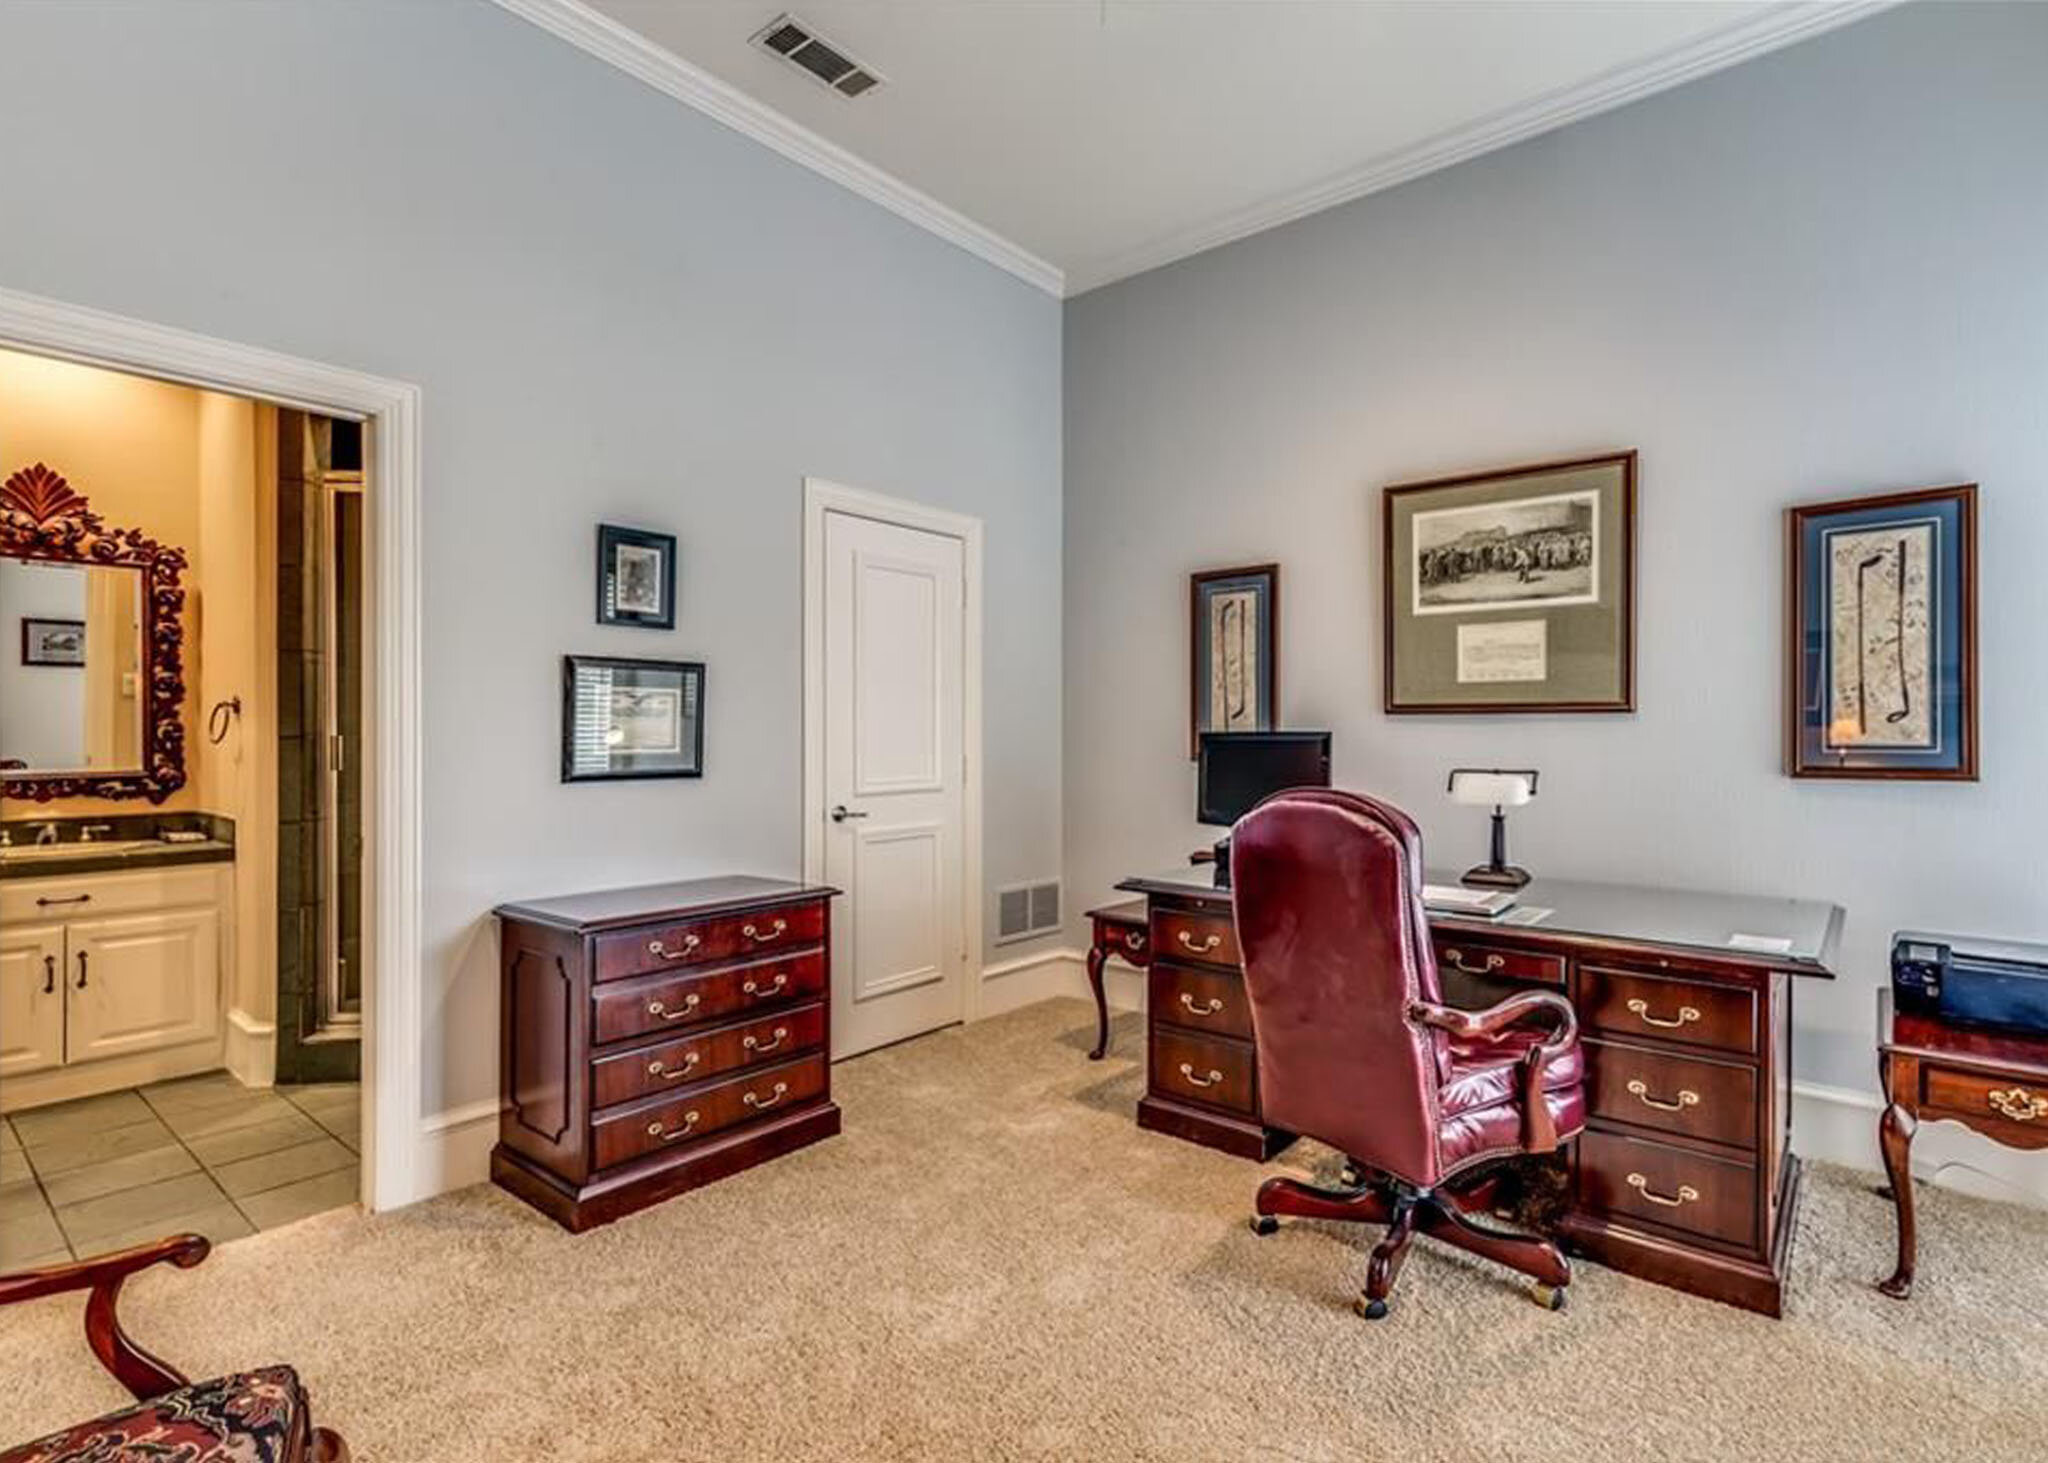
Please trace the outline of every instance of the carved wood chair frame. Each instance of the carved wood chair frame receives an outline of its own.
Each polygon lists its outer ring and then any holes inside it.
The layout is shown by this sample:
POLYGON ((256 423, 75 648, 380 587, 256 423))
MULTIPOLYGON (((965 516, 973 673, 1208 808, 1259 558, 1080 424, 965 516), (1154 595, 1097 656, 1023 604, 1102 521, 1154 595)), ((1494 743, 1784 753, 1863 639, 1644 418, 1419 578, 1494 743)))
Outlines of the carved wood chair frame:
POLYGON ((0 482, 0 556, 93 566, 136 568, 141 573, 144 701, 142 765, 139 769, 0 774, 0 797, 38 802, 81 796, 161 803, 186 783, 183 668, 182 663, 185 552, 160 543, 135 529, 110 529, 79 492, 49 466, 38 462, 0 482))

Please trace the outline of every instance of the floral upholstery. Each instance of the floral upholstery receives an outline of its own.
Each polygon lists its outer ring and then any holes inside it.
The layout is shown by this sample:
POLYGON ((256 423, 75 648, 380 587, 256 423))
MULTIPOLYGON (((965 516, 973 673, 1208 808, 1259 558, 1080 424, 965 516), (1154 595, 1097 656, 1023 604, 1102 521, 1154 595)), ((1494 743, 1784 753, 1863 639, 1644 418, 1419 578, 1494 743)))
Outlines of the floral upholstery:
POLYGON ((0 1453, 0 1463, 297 1463, 311 1456, 311 1431, 305 1391, 292 1368, 279 1366, 198 1383, 0 1453))

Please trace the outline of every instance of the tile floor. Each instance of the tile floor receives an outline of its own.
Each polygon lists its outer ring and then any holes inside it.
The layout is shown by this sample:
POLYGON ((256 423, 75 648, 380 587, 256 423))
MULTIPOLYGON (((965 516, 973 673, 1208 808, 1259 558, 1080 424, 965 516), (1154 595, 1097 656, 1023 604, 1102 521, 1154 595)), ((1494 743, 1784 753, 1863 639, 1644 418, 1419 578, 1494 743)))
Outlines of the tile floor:
POLYGON ((356 1201, 360 1140, 359 1088, 355 1083, 249 1089, 223 1071, 26 1111, 0 1120, 0 1272, 103 1253, 175 1232, 196 1231, 220 1243, 356 1201))

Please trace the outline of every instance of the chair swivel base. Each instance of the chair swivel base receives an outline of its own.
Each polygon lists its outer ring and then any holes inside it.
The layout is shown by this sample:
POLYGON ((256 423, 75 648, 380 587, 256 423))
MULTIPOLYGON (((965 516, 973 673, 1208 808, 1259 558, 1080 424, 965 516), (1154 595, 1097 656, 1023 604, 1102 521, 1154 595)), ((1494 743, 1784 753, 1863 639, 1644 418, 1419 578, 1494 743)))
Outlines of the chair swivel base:
POLYGON ((1532 1278, 1537 1302, 1552 1311, 1562 1310, 1571 1276, 1570 1263, 1555 1241, 1474 1222, 1468 1215, 1483 1208, 1494 1186, 1483 1174, 1461 1189, 1418 1189, 1399 1184, 1372 1181, 1353 1188, 1322 1188, 1284 1177, 1269 1179, 1258 1189, 1251 1229, 1262 1236, 1276 1232, 1280 1216, 1387 1225, 1386 1233, 1371 1254, 1365 1291, 1354 1306, 1367 1319, 1380 1319, 1388 1313, 1387 1300, 1416 1234, 1426 1235, 1452 1247, 1493 1261, 1532 1278))

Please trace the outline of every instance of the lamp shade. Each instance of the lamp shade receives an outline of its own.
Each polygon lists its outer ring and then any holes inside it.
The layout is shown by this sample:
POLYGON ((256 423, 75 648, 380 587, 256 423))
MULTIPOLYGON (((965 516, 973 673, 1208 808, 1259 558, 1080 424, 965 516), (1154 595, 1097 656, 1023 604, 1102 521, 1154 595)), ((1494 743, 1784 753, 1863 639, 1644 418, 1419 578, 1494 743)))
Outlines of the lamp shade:
POLYGON ((1450 773, 1448 792, 1453 801, 1461 804, 1481 806, 1520 806, 1529 802, 1535 794, 1537 775, 1535 771, 1517 771, 1461 769, 1450 773))

